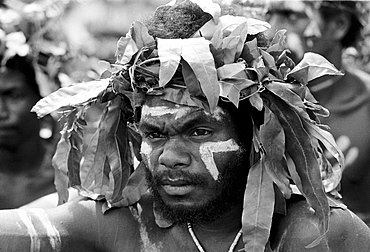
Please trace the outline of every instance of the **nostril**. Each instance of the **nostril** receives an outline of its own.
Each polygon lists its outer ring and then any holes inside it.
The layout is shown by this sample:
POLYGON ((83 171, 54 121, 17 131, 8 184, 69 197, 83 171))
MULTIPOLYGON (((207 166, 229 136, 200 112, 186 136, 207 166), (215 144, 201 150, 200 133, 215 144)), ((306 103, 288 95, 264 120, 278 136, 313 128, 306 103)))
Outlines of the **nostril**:
POLYGON ((178 145, 174 144, 170 146, 169 145, 165 146, 162 153, 161 154, 158 159, 159 164, 164 166, 170 169, 180 169, 189 166, 191 159, 189 154, 184 147, 182 147, 177 144, 178 145))

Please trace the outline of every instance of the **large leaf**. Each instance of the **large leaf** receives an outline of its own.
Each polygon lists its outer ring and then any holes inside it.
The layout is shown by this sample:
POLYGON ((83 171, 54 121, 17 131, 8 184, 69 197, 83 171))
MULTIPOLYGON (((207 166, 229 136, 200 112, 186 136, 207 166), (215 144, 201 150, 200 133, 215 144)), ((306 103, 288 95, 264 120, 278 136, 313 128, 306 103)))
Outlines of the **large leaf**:
POLYGON ((242 219, 243 235, 243 241, 245 245, 245 251, 252 252, 263 252, 268 241, 270 234, 275 197, 274 194, 273 183, 266 171, 264 167, 263 158, 250 168, 244 198, 244 206, 242 219))
POLYGON ((256 83, 248 79, 238 78, 229 78, 219 81, 220 87, 220 96, 223 97, 228 98, 228 100, 232 102, 236 107, 238 107, 240 98, 240 91, 256 83))
POLYGON ((94 172, 92 168, 94 163, 95 157, 98 147, 99 134, 99 130, 96 130, 96 131, 91 138, 87 148, 86 149, 84 156, 84 158, 82 162, 80 170, 81 184, 84 188, 89 188, 93 183, 95 177, 94 172))
MULTIPOLYGON (((109 112, 109 106, 107 105, 104 110, 102 116, 101 120, 98 127, 99 132, 98 135, 98 139, 97 148, 95 153, 93 165, 91 169, 92 171, 91 176, 93 176, 93 182, 90 186, 95 194, 104 194, 106 189, 107 189, 106 184, 107 177, 106 179, 104 172, 104 168, 105 170, 107 165, 106 148, 107 144, 106 141, 106 137, 105 122, 109 112)), ((107 169, 109 171, 109 165, 107 169)))
POLYGON ((270 47, 265 51, 269 53, 278 51, 282 51, 285 47, 286 34, 286 30, 283 29, 276 32, 274 36, 272 42, 271 40, 270 47))
POLYGON ((106 89, 109 83, 109 79, 105 79, 101 80, 75 84, 70 86, 59 89, 53 93, 37 102, 35 106, 32 108, 31 112, 36 112, 37 116, 41 118, 63 107, 72 106, 77 106, 85 103, 95 98, 102 92, 106 89))
POLYGON ((210 110, 212 112, 214 111, 217 105, 219 97, 219 88, 217 74, 215 66, 214 59, 209 47, 210 42, 202 38, 191 38, 182 40, 182 56, 185 61, 190 65, 198 79, 200 83, 202 90, 206 97, 209 104, 210 110))
POLYGON ((130 35, 135 42, 136 45, 139 49, 145 47, 143 46, 149 45, 155 43, 155 42, 154 38, 150 35, 149 35, 147 27, 142 23, 139 21, 135 21, 130 29, 130 35))
POLYGON ((204 96, 204 95, 200 86, 200 84, 194 72, 190 66, 185 60, 181 60, 182 70, 182 76, 183 76, 186 87, 191 96, 195 97, 200 96, 204 96))
POLYGON ((176 71, 179 65, 181 57, 182 46, 181 39, 161 39, 157 38, 158 46, 158 55, 160 60, 159 81, 159 86, 162 87, 168 83, 172 78, 176 71))
POLYGON ((69 180, 68 175, 68 171, 67 162, 70 149, 71 148, 68 139, 67 129, 67 125, 65 125, 61 132, 61 137, 57 145, 56 151, 52 159, 52 164, 55 170, 54 184, 55 184, 58 195, 58 205, 63 204, 68 201, 69 194, 68 189, 68 182, 69 180))
POLYGON ((264 32, 271 28, 271 25, 268 23, 267 22, 252 18, 248 18, 247 20, 248 26, 248 34, 252 35, 256 35, 256 34, 264 32))
POLYGON ((265 86, 267 89, 275 94, 285 101, 293 106, 295 106, 302 109, 306 107, 304 105, 301 97, 291 90, 290 89, 288 84, 279 82, 274 82, 274 81, 265 86))
POLYGON ((275 115, 270 112, 270 110, 266 109, 265 116, 265 123, 261 127, 260 131, 262 146, 263 144, 266 153, 265 157, 265 167, 267 172, 274 182, 278 187, 284 196, 286 198, 290 198, 291 192, 290 185, 287 173, 283 165, 283 159, 285 151, 285 136, 282 128, 278 120, 275 115))
POLYGON ((138 52, 139 49, 135 42, 130 36, 125 36, 127 37, 121 37, 117 43, 117 48, 115 53, 117 61, 116 59, 116 63, 118 64, 122 64, 123 65, 129 62, 134 54, 138 52))
POLYGON ((344 75, 337 68, 326 59, 322 56, 318 54, 310 52, 304 54, 303 59, 291 70, 287 76, 287 78, 292 78, 306 85, 310 81, 325 75, 344 75))
POLYGON ((229 36, 223 39, 222 48, 224 56, 223 59, 224 64, 230 64, 235 62, 237 53, 238 53, 237 48, 238 50, 238 46, 240 43, 240 37, 238 36, 229 36))
POLYGON ((302 185, 302 192, 310 206, 314 209, 316 215, 320 222, 319 227, 321 236, 310 245, 315 244, 327 233, 329 221, 329 207, 327 198, 322 185, 319 165, 315 153, 311 144, 311 139, 309 135, 303 127, 301 119, 297 113, 283 101, 271 93, 263 92, 261 95, 265 105, 275 114, 284 130, 285 135, 286 147, 287 152, 291 157, 294 163, 302 185))
MULTIPOLYGON (((218 68, 217 71, 218 77, 221 81, 222 80, 226 78, 230 78, 233 77, 241 72, 245 73, 244 72, 245 68, 246 68, 244 63, 240 62, 239 63, 235 63, 224 65, 218 68)), ((244 77, 247 78, 247 76, 244 77)))
POLYGON ((71 148, 68 157, 68 168, 69 184, 70 186, 81 185, 80 174, 80 162, 82 157, 83 137, 83 130, 81 126, 76 123, 75 124, 69 136, 69 140, 71 148))
POLYGON ((114 181, 114 185, 112 199, 108 201, 108 206, 113 206, 122 199, 122 191, 127 182, 130 172, 130 166, 127 159, 131 157, 130 149, 128 143, 128 138, 127 121, 122 117, 124 116, 121 112, 120 106, 121 104, 121 97, 114 99, 109 107, 109 108, 105 123, 106 150, 107 159, 109 163, 110 169, 113 176, 114 181))
POLYGON ((304 121, 304 125, 307 130, 322 143, 329 152, 335 157, 339 164, 343 169, 344 165, 344 158, 343 154, 337 145, 335 140, 333 136, 327 131, 323 129, 322 129, 318 126, 313 124, 306 121, 304 121))
POLYGON ((126 207, 134 204, 140 200, 141 196, 147 192, 148 188, 146 181, 145 174, 145 165, 142 161, 129 178, 127 184, 123 190, 122 193, 122 200, 115 206, 121 206, 126 207))

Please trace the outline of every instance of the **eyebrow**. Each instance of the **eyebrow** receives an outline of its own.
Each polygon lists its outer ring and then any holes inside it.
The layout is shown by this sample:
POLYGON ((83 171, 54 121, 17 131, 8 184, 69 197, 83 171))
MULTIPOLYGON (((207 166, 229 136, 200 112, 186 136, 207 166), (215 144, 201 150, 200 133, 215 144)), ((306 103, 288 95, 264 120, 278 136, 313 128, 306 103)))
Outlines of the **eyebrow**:
MULTIPOLYGON (((181 132, 192 127, 197 124, 207 123, 211 123, 213 124, 218 122, 216 119, 210 116, 205 117, 203 116, 201 117, 202 110, 200 109, 198 110, 192 111, 192 112, 188 114, 188 119, 182 124, 180 126, 176 131, 181 132)), ((161 123, 158 122, 157 118, 151 118, 148 120, 146 116, 146 119, 140 121, 139 128, 142 131, 155 131, 164 132, 165 130, 165 122, 161 123)))

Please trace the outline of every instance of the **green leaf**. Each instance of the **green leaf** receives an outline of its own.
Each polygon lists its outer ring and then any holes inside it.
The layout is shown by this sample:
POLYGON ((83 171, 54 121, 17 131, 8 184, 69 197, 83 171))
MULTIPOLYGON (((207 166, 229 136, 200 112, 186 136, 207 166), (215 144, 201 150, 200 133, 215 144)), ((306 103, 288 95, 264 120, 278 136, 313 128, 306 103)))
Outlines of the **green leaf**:
POLYGON ((88 187, 92 189, 94 193, 104 195, 107 189, 106 183, 107 179, 105 173, 110 170, 107 162, 106 151, 107 142, 106 144, 106 137, 105 122, 107 118, 109 111, 108 103, 103 112, 102 117, 99 124, 98 131, 99 129, 97 148, 95 153, 93 165, 91 169, 92 173, 91 174, 93 183, 88 187))
POLYGON ((70 186, 81 185, 80 174, 80 162, 82 157, 83 137, 83 132, 82 127, 78 125, 75 122, 75 129, 73 129, 70 133, 69 140, 71 148, 68 157, 68 168, 69 184, 70 186))
POLYGON ((267 52, 263 50, 260 50, 261 55, 264 61, 264 65, 268 67, 269 69, 273 70, 277 70, 275 62, 275 60, 272 55, 267 52))
POLYGON ((237 50, 239 42, 240 42, 240 37, 238 36, 229 36, 223 39, 222 47, 224 55, 223 60, 224 64, 230 64, 235 62, 236 56, 238 52, 237 50))
MULTIPOLYGON (((238 37, 239 39, 239 40, 235 49, 235 53, 234 58, 235 59, 239 58, 241 54, 244 47, 244 44, 246 40, 248 33, 249 27, 248 22, 244 22, 240 24, 231 32, 232 33, 228 36, 233 37, 238 37)), ((232 63, 234 62, 229 62, 232 63)))
POLYGON ((126 207, 134 204, 140 200, 141 196, 145 194, 147 192, 148 188, 146 181, 145 174, 145 164, 141 161, 140 163, 133 173, 131 175, 128 180, 127 184, 123 190, 122 193, 122 199, 119 203, 114 206, 118 207, 126 207))
POLYGON ((115 203, 120 201, 122 198, 122 191, 127 182, 130 172, 130 166, 127 160, 132 157, 130 151, 128 143, 127 121, 123 117, 120 107, 121 103, 121 98, 119 97, 112 101, 109 107, 105 122, 105 131, 106 153, 112 175, 113 175, 114 183, 112 199, 108 201, 108 206, 115 206, 115 203))
POLYGON ((325 147, 336 159, 341 167, 344 167, 344 158, 343 154, 337 145, 335 140, 333 136, 327 131, 323 129, 322 129, 318 126, 308 122, 304 119, 304 125, 307 130, 322 143, 325 147))
POLYGON ((308 82, 312 80, 320 77, 326 75, 343 75, 337 68, 322 56, 318 54, 310 52, 304 54, 303 59, 291 70, 287 76, 287 78, 292 78, 303 84, 307 85, 308 82))
POLYGON ((256 34, 264 32, 271 28, 271 25, 268 23, 267 22, 252 18, 247 18, 248 28, 248 34, 252 35, 256 35, 256 34))
POLYGON ((228 78, 223 80, 219 81, 220 87, 220 96, 223 97, 228 98, 237 108, 239 103, 240 97, 240 91, 256 83, 248 79, 238 78, 228 78))
POLYGON ((242 219, 243 234, 244 250, 250 252, 263 252, 269 239, 275 200, 273 185, 273 183, 266 171, 263 159, 261 159, 250 168, 244 198, 244 207, 242 219))
POLYGON ((176 71, 179 65, 181 57, 182 47, 181 39, 161 39, 157 38, 158 46, 158 55, 160 60, 159 81, 159 86, 162 87, 168 83, 172 78, 176 71))
POLYGON ((256 108, 258 111, 262 111, 263 107, 263 100, 261 98, 259 93, 256 93, 252 95, 249 99, 250 102, 252 106, 256 108))
POLYGON ((253 39, 253 40, 246 42, 240 57, 246 60, 246 62, 250 65, 252 65, 252 62, 256 60, 260 57, 260 50, 258 50, 257 41, 257 39, 253 39))
POLYGON ((184 60, 181 60, 182 70, 182 76, 183 76, 186 87, 191 96, 195 97, 200 96, 204 96, 204 95, 201 89, 200 84, 194 72, 191 68, 189 64, 184 60))
MULTIPOLYGON (((222 80, 224 79, 233 77, 241 72, 245 73, 244 72, 245 68, 246 68, 244 63, 240 62, 236 63, 227 64, 222 66, 217 69, 217 74, 219 79, 222 80)), ((244 77, 247 78, 247 76, 244 77)))
POLYGON ((320 222, 319 227, 321 236, 314 242, 316 242, 322 238, 328 231, 329 217, 329 207, 327 198, 323 188, 320 172, 320 168, 312 146, 310 136, 303 127, 302 121, 297 112, 296 112, 283 101, 271 93, 267 92, 263 92, 260 96, 264 99, 264 104, 275 114, 284 130, 285 135, 286 147, 287 152, 291 157, 295 165, 297 173, 302 184, 302 192, 308 203, 314 210, 316 215, 320 222))
POLYGON ((202 108, 207 111, 209 108, 207 104, 202 100, 198 97, 195 97, 191 96, 191 95, 187 89, 171 88, 166 88, 164 91, 163 96, 162 94, 161 99, 169 101, 177 104, 189 106, 198 107, 202 108))
POLYGON ((269 53, 274 52, 280 51, 284 50, 285 46, 284 47, 286 40, 286 35, 285 35, 287 31, 284 29, 280 30, 278 30, 275 34, 273 39, 271 42, 269 48, 265 51, 269 53))
POLYGON ((264 156, 265 160, 265 167, 267 172, 284 196, 286 198, 290 198, 291 192, 290 185, 288 177, 289 176, 285 169, 283 165, 283 159, 285 151, 285 138, 283 130, 277 118, 271 111, 266 108, 265 115, 265 123, 261 126, 260 130, 261 140, 262 144, 265 148, 266 155, 264 156))
POLYGON ((81 186, 85 188, 86 189, 90 187, 93 183, 95 176, 94 169, 92 169, 95 160, 95 156, 98 148, 99 132, 99 130, 96 130, 96 131, 91 138, 87 148, 85 152, 83 161, 81 165, 80 172, 81 182, 81 186))
POLYGON ((147 27, 142 23, 139 21, 134 21, 131 28, 130 29, 129 33, 132 38, 135 42, 136 45, 139 49, 152 44, 156 42, 155 41, 154 38, 150 35, 149 35, 147 27))
POLYGON ((56 151, 52 159, 52 164, 55 170, 55 174, 54 181, 58 195, 58 205, 63 204, 68 201, 69 194, 68 189, 68 180, 69 182, 67 162, 70 149, 70 144, 68 140, 67 125, 64 126, 61 132, 61 137, 57 145, 56 151))
POLYGON ((36 112, 37 116, 40 118, 63 107, 73 106, 74 107, 78 106, 94 99, 102 92, 106 89, 109 84, 109 79, 102 79, 102 80, 80 83, 65 87, 59 89, 53 93, 37 102, 35 106, 32 108, 31 112, 36 112))
POLYGON ((303 99, 290 89, 290 85, 285 83, 277 82, 274 82, 274 81, 265 86, 267 89, 272 92, 276 95, 278 96, 286 102, 291 105, 302 109, 306 108, 302 101, 303 99))
POLYGON ((129 62, 134 54, 138 52, 139 49, 134 40, 130 37, 121 37, 117 43, 117 48, 115 53, 116 57, 116 62, 117 64, 121 64, 123 65, 129 62))
POLYGON ((209 104, 209 108, 212 113, 215 109, 218 102, 220 90, 218 83, 217 73, 215 67, 214 59, 209 47, 210 42, 202 38, 192 38, 190 39, 184 39, 182 43, 182 56, 185 61, 190 65, 198 79, 200 83, 202 90, 206 97, 209 104))

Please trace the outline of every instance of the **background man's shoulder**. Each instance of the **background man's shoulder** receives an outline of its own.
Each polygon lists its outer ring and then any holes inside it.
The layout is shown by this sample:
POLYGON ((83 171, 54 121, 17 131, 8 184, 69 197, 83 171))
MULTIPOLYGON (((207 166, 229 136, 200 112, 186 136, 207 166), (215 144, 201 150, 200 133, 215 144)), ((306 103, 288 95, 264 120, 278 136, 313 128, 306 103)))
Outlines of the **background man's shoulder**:
MULTIPOLYGON (((305 251, 306 247, 314 242, 320 236, 319 229, 319 223, 318 219, 315 215, 313 210, 303 198, 295 198, 288 205, 286 216, 278 217, 273 224, 275 224, 272 242, 273 249, 279 248, 283 251, 305 251)), ((327 239, 322 239, 320 243, 307 251, 327 251, 328 247, 333 251, 369 251, 370 245, 370 230, 363 221, 362 221, 352 212, 346 208, 343 204, 331 202, 329 221, 329 230, 326 235, 327 239)))

